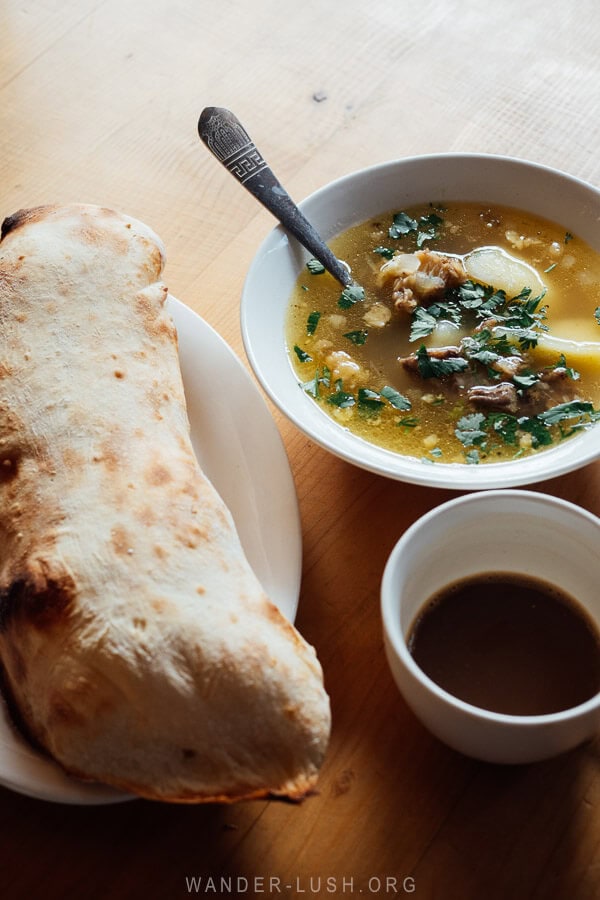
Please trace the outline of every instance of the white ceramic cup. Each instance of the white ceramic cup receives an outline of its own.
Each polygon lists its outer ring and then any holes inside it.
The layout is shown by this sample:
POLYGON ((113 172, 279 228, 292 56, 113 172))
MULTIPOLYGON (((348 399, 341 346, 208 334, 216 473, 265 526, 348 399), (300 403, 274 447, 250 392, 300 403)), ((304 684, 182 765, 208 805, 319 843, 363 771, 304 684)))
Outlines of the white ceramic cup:
POLYGON ((389 557, 382 580, 381 603, 385 652, 395 681, 412 711, 435 736, 462 753, 486 761, 500 763, 525 763, 545 759, 571 749, 594 735, 600 727, 600 693, 578 706, 557 713, 535 716, 518 716, 495 713, 464 702, 441 688, 416 664, 407 647, 406 638, 419 611, 436 592, 452 582, 484 572, 520 573, 548 581, 581 602, 600 629, 600 519, 571 503, 544 494, 520 490, 498 490, 464 496, 441 505, 418 520, 401 537, 389 557))

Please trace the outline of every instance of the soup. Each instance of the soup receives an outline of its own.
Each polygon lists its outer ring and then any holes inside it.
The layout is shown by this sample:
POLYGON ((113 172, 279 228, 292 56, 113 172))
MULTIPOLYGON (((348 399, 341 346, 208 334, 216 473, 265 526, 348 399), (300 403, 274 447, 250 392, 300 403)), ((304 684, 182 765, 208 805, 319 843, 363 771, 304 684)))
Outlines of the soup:
POLYGON ((454 696, 481 708, 512 715, 545 715, 574 707, 593 697, 600 689, 600 634, 588 613, 575 599, 553 586, 530 576, 494 572, 470 577, 444 588, 428 601, 412 626, 408 640, 409 651, 420 667, 435 682, 454 696))
POLYGON ((291 362, 302 387, 335 421, 370 442, 429 463, 491 463, 536 453, 586 429, 597 419, 600 396, 600 253, 556 224, 512 208, 456 203, 445 206, 426 204, 383 215, 352 228, 330 242, 334 253, 350 265, 355 283, 345 290, 312 259, 297 282, 289 306, 286 337, 291 362))

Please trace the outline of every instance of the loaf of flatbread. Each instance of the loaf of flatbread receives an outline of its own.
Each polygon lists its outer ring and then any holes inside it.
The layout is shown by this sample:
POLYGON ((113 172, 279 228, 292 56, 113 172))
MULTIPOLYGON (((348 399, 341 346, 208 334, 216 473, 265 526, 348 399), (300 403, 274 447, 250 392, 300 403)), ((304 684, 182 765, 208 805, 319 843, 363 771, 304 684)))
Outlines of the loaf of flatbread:
POLYGON ((148 798, 180 802, 231 801, 272 795, 300 799, 313 790, 328 740, 331 713, 316 654, 266 596, 245 557, 229 511, 198 466, 191 445, 174 326, 164 307, 167 289, 160 280, 165 255, 156 234, 136 220, 97 206, 69 205, 22 210, 4 221, 0 246, 0 655, 4 697, 27 737, 74 776, 100 781, 148 798))

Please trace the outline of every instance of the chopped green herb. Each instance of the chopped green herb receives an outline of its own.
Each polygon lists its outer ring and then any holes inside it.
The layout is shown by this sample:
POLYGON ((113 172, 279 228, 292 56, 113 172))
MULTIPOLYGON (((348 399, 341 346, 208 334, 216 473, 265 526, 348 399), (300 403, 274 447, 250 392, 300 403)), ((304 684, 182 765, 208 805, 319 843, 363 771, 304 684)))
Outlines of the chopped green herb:
POLYGON ((473 449, 465 453, 465 460, 467 464, 472 465, 477 465, 480 461, 480 457, 478 449, 473 449))
POLYGON ((308 286, 304 285, 300 285, 301 289, 306 292, 309 291, 309 290, 308 286))
POLYGON ((325 273, 325 268, 321 262, 314 258, 307 260, 306 267, 312 275, 319 275, 325 273))
POLYGON ((382 246, 377 246, 379 247, 374 248, 373 252, 378 254, 384 258, 388 260, 392 259, 395 253, 393 249, 382 246))
POLYGON ((518 302, 516 303, 527 301, 531 294, 531 287, 524 286, 517 295, 511 298, 511 302, 518 302))
POLYGON ((296 355, 301 363, 305 363, 311 361, 312 361, 312 357, 305 351, 297 345, 294 345, 294 351, 296 355))
POLYGON ((438 359, 428 354, 426 346, 422 344, 416 354, 419 373, 422 378, 437 378, 461 371, 468 367, 468 361, 461 357, 450 357, 446 359, 438 359))
POLYGON ((486 426, 501 438, 506 445, 516 445, 517 441, 518 422, 516 417, 507 413, 499 413, 490 413, 486 418, 486 426))
POLYGON ((560 422, 577 417, 592 415, 595 411, 592 403, 584 401, 572 401, 557 405, 539 414, 537 418, 546 425, 554 425, 560 422))
POLYGON ((537 417, 523 417, 518 419, 519 428, 524 431, 531 434, 533 447, 546 446, 553 443, 552 434, 543 422, 537 417))
POLYGON ((462 322, 462 313, 460 305, 451 300, 449 301, 439 301, 432 304, 428 307, 427 312, 437 320, 445 320, 449 321, 455 325, 460 326, 462 322))
POLYGON ((416 427, 419 423, 419 418, 412 416, 414 417, 404 417, 398 421, 397 426, 406 429, 410 429, 416 427))
POLYGON ((565 244, 569 243, 573 238, 573 234, 568 231, 565 233, 564 242, 565 244))
POLYGON ((311 396, 315 398, 319 398, 319 387, 320 383, 319 376, 319 370, 317 369, 313 378, 308 381, 303 383, 302 386, 303 390, 311 396))
POLYGON ((546 316, 546 307, 538 309, 539 305, 545 294, 545 289, 540 295, 530 298, 531 290, 528 288, 523 288, 519 295, 512 298, 503 311, 502 318, 504 324, 494 329, 495 333, 517 340, 523 350, 527 350, 536 346, 539 338, 539 331, 548 330, 542 323, 546 316))
POLYGON ((341 409, 354 406, 356 402, 354 395, 340 389, 333 393, 327 398, 327 402, 341 409))
POLYGON ((456 290, 457 298, 463 308, 479 310, 477 314, 479 318, 485 318, 497 312, 506 302, 506 293, 502 290, 496 290, 492 285, 485 285, 469 280, 460 285, 456 290))
POLYGON ((443 224, 443 219, 435 213, 431 213, 425 216, 421 216, 418 221, 414 219, 404 212, 398 212, 393 217, 393 221, 388 231, 389 238, 398 239, 410 234, 416 234, 416 239, 417 247, 421 248, 427 240, 432 240, 437 239, 439 226, 443 224))
POLYGON ((321 316, 321 312, 317 311, 312 311, 309 315, 307 319, 306 328, 306 334, 310 336, 315 334, 321 316))
POLYGON ((393 217, 393 222, 388 231, 389 236, 394 239, 398 239, 408 234, 417 230, 417 221, 403 212, 398 212, 393 217))
POLYGON ((539 339, 539 332, 534 328, 501 325, 494 328, 494 334, 512 341, 519 344, 523 351, 536 347, 539 339))
POLYGON ((550 273, 555 268, 557 264, 556 263, 552 263, 547 269, 543 270, 545 274, 546 273, 550 273))
POLYGON ((594 314, 595 318, 597 323, 600 324, 600 306, 595 309, 594 314))
POLYGON ((381 394, 390 404, 394 408, 401 411, 407 411, 411 409, 411 403, 409 399, 393 388, 386 385, 381 389, 381 394))
POLYGON ((345 288, 342 292, 338 301, 338 306, 343 309, 349 309, 357 302, 364 300, 365 296, 364 290, 361 286, 352 284, 345 288))
POLYGON ((469 359, 475 359, 487 365, 504 356, 511 356, 514 352, 514 348, 504 335, 498 334, 495 328, 493 332, 487 328, 483 328, 482 330, 464 338, 461 342, 461 347, 469 359))
POLYGON ((303 390, 315 398, 318 398, 320 394, 320 385, 322 385, 326 388, 330 388, 330 371, 328 367, 324 366, 321 371, 317 367, 314 377, 308 381, 302 384, 303 390))
POLYGON ((409 341, 416 341, 428 336, 433 332, 437 324, 437 319, 422 307, 417 306, 412 314, 409 341))
POLYGON ((565 375, 572 380, 579 380, 580 376, 579 372, 568 366, 565 356, 561 353, 557 361, 554 365, 546 367, 544 371, 564 370, 565 375))
POLYGON ((443 219, 434 212, 426 216, 419 218, 417 236, 417 245, 420 249, 427 240, 433 240, 438 238, 438 228, 443 223, 443 219))
POLYGON ((366 341, 368 336, 368 332, 364 330, 359 330, 346 333, 342 336, 350 340, 354 344, 359 346, 364 345, 366 341))
POLYGON ((481 413, 473 413, 464 416, 458 421, 454 432, 456 437, 464 446, 481 445, 487 436, 487 432, 483 429, 486 419, 485 415, 481 413))
POLYGON ((358 404, 361 411, 371 414, 379 412, 385 405, 379 394, 371 389, 361 388, 358 392, 358 404))
POLYGON ((430 455, 431 456, 435 458, 439 458, 443 456, 442 450, 438 447, 435 448, 429 451, 430 455))
POLYGON ((529 371, 524 371, 521 373, 514 375, 512 380, 517 387, 521 389, 527 389, 535 385, 539 380, 539 376, 537 373, 529 371))

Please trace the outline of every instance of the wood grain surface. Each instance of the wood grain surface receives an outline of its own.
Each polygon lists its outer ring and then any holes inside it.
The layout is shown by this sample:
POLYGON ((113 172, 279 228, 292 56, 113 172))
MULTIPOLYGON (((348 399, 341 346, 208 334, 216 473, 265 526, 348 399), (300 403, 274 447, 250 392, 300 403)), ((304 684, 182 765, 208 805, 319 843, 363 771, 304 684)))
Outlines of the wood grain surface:
MULTIPOLYGON (((254 0, 4 0, 0 7, 0 218, 24 206, 82 200, 112 206, 144 220, 162 236, 168 251, 166 279, 172 293, 206 319, 245 362, 239 327, 239 299, 247 267, 274 221, 212 158, 198 140, 195 124, 204 105, 226 106, 234 110, 293 197, 301 198, 336 177, 366 165, 402 156, 449 151, 485 152, 518 156, 562 169, 600 186, 600 8, 595 0, 567 3, 515 0, 487 4, 476 0, 345 0, 254 0)), ((600 753, 597 741, 542 765, 503 767, 474 762, 446 748, 425 731, 400 698, 383 657, 378 590, 385 559, 398 537, 418 516, 457 493, 395 483, 352 467, 315 446, 272 408, 289 457, 299 498, 304 546, 303 578, 297 626, 318 650, 332 702, 333 734, 318 794, 300 806, 260 802, 228 807, 180 807, 137 801, 102 808, 47 804, 0 788, 0 897, 4 900, 181 898, 192 895, 247 897, 415 896, 424 900, 590 900, 600 897, 600 753)), ((600 513, 599 463, 536 487, 600 513)))

